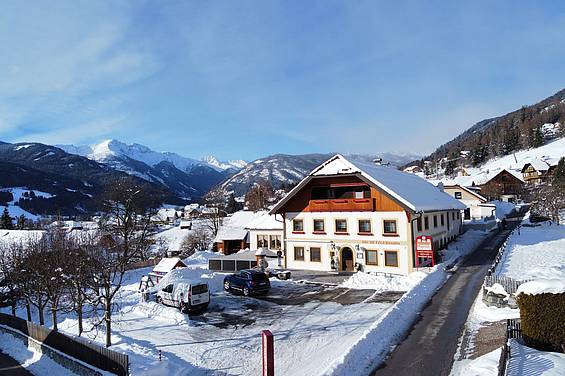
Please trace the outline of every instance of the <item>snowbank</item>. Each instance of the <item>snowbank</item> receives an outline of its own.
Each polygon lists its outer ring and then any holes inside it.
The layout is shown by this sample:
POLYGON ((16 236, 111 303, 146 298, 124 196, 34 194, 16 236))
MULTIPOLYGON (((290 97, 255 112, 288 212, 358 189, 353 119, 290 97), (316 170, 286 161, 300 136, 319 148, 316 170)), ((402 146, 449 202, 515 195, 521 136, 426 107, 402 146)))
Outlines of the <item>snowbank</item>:
POLYGON ((411 273, 407 276, 395 276, 389 277, 381 275, 375 275, 362 272, 358 272, 354 274, 340 285, 340 287, 354 289, 372 289, 378 292, 383 291, 407 291, 411 289, 427 276, 427 273, 420 271, 411 273))
POLYGON ((498 365, 501 352, 501 347, 491 352, 471 360, 467 359, 459 361, 455 361, 452 369, 451 376, 489 376, 496 375, 498 371, 498 365))
POLYGON ((516 295, 522 293, 530 295, 534 295, 546 293, 556 294, 565 293, 565 279, 539 279, 533 281, 527 282, 519 286, 517 290, 516 295))
POLYGON ((496 283, 489 287, 485 287, 485 290, 488 292, 499 295, 509 296, 509 295, 501 284, 497 283, 496 283))
POLYGON ((197 251, 192 255, 184 260, 183 261, 186 265, 195 268, 208 268, 208 260, 211 258, 218 257, 218 253, 210 251, 197 251))
POLYGON ((508 362, 506 376, 533 375, 556 376, 561 376, 565 374, 565 354, 553 352, 547 352, 539 351, 524 345, 519 340, 513 339, 509 341, 512 355, 508 362))

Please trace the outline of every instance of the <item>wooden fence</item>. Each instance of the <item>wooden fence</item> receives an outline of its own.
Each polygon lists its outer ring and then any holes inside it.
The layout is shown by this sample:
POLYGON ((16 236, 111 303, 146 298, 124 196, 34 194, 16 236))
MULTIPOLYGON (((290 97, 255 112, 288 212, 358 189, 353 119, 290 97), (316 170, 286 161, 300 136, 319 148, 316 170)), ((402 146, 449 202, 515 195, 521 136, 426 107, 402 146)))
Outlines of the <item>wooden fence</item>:
POLYGON ((8 326, 21 332, 25 335, 35 340, 59 351, 69 356, 99 369, 113 373, 119 376, 125 376, 129 375, 129 359, 127 355, 113 351, 99 345, 82 341, 76 340, 57 331, 54 331, 43 326, 36 325, 20 318, 0 313, 0 324, 8 326))
POLYGON ((160 256, 155 258, 153 258, 146 260, 133 262, 133 263, 126 265, 126 270, 131 270, 143 268, 157 265, 161 260, 160 256))
POLYGON ((499 357, 498 372, 498 376, 505 376, 508 361, 511 357, 511 350, 509 344, 509 339, 522 338, 521 324, 518 320, 514 319, 507 319, 507 323, 506 336, 505 343, 502 349, 500 359, 499 357))

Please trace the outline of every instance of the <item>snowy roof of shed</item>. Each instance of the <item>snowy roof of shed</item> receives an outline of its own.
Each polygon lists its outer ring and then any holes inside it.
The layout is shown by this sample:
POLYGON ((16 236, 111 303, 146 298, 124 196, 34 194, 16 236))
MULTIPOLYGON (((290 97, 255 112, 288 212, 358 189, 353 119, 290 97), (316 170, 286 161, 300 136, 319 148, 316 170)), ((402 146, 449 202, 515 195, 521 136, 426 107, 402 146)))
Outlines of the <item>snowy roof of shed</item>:
POLYGON ((256 218, 247 224, 246 229, 253 230, 283 230, 283 223, 281 217, 278 221, 275 214, 269 214, 268 212, 264 212, 260 217, 256 218))
POLYGON ((174 258, 165 258, 161 259, 159 263, 154 267, 153 272, 167 273, 174 269, 180 262, 180 266, 183 267, 187 267, 181 259, 177 257, 172 257, 174 258))
POLYGON ((283 199, 272 209, 270 213, 275 213, 314 177, 344 175, 359 175, 376 186, 407 207, 415 211, 427 211, 456 209, 461 210, 465 209, 465 205, 439 189, 419 176, 401 171, 391 167, 364 162, 351 162, 341 155, 337 154, 315 169, 304 179, 283 199))

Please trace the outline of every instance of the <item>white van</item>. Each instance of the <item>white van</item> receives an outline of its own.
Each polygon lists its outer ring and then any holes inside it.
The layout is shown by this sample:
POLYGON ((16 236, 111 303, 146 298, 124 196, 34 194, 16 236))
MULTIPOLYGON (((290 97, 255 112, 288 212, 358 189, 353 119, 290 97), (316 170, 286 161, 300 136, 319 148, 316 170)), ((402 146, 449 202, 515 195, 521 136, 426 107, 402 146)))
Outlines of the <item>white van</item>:
POLYGON ((192 311, 202 309, 206 309, 210 301, 210 296, 208 284, 206 282, 198 280, 199 281, 180 281, 168 283, 164 286, 158 286, 160 287, 157 293, 157 302, 161 304, 173 306, 178 308, 183 312, 192 311))

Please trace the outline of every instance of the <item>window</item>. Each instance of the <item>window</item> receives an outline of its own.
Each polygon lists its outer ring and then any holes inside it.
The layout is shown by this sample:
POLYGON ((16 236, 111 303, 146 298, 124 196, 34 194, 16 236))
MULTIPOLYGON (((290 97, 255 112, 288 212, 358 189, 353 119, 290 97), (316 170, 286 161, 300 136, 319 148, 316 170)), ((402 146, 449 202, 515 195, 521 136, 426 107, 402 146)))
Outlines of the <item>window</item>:
POLYGON ((440 220, 441 226, 444 226, 445 224, 444 220, 444 216, 443 212, 440 216, 440 220))
POLYGON ((325 224, 324 220, 320 219, 314 219, 313 223, 314 227, 314 232, 318 232, 323 233, 325 230, 325 224))
POLYGON ((371 221, 369 220, 359 220, 358 223, 359 229, 359 233, 371 233, 371 221))
POLYGON ((314 200, 339 199, 349 199, 356 198, 354 199, 370 198, 370 189, 368 185, 351 186, 347 186, 325 187, 313 187, 311 191, 311 199, 314 200))
POLYGON ((265 248, 269 246, 268 235, 257 235, 257 247, 260 248, 265 248))
POLYGON ((270 249, 280 250, 281 248, 281 235, 271 235, 270 238, 270 249))
POLYGON ((386 236, 386 234, 396 235, 397 233, 397 225, 396 220, 384 220, 383 223, 383 232, 386 236))
POLYGON ((397 267, 399 266, 398 261, 398 252, 396 251, 385 251, 385 266, 392 267, 397 267))
POLYGON ((347 231, 347 221, 344 219, 336 219, 335 222, 335 232, 340 233, 346 233, 347 231))
POLYGON ((299 261, 303 261, 304 259, 304 248, 302 247, 294 247, 294 259, 299 261))
POLYGON ((304 230, 303 224, 303 220, 301 219, 294 219, 293 222, 293 232, 303 232, 304 230))
POLYGON ((417 220, 417 231, 420 232, 422 231, 422 216, 419 216, 417 220))
POLYGON ((311 247, 310 250, 310 261, 313 262, 321 262, 321 248, 317 247, 311 247))
POLYGON ((452 214, 452 220, 455 220, 455 212, 450 213, 452 214))
POLYGON ((366 265, 378 265, 378 251, 374 250, 366 250, 365 253, 366 261, 366 265))
POLYGON ((424 226, 425 230, 429 230, 429 218, 430 217, 426 216, 424 218, 424 226))
POLYGON ((435 215, 434 214, 433 219, 434 228, 437 228, 438 226, 437 215, 435 215))
POLYGON ((462 199, 462 193, 463 192, 457 191, 453 193, 455 194, 454 195, 455 199, 462 199))

